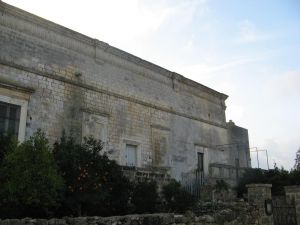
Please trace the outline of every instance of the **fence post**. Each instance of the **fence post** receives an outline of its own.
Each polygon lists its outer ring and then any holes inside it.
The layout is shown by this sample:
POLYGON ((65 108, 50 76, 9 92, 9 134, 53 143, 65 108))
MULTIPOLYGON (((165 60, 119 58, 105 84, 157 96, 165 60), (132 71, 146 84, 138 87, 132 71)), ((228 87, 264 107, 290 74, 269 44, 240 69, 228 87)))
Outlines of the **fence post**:
POLYGON ((273 225, 273 216, 268 216, 265 211, 265 200, 270 199, 272 199, 271 192, 271 190, 272 184, 249 184, 245 186, 248 188, 248 199, 249 203, 251 203, 257 206, 258 207, 260 216, 259 221, 261 225, 273 225))
POLYGON ((284 187, 285 191, 286 198, 290 200, 294 200, 296 209, 297 224, 300 225, 300 186, 286 186, 284 187))

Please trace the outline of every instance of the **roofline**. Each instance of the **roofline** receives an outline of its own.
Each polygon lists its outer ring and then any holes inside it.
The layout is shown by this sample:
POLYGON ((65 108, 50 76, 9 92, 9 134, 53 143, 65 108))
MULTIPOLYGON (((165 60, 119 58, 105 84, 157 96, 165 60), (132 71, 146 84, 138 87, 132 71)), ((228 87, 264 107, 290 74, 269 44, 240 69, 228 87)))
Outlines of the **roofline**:
POLYGON ((141 67, 151 70, 160 74, 179 81, 185 84, 196 88, 200 88, 208 93, 218 97, 225 101, 228 97, 228 95, 224 94, 190 79, 182 75, 164 68, 160 66, 138 57, 132 54, 110 45, 108 43, 95 39, 83 34, 58 24, 43 18, 21 9, 3 2, 0 0, 0 11, 7 12, 11 14, 16 15, 24 20, 42 27, 46 29, 63 35, 64 36, 86 44, 92 46, 96 46, 108 53, 131 62, 141 67))

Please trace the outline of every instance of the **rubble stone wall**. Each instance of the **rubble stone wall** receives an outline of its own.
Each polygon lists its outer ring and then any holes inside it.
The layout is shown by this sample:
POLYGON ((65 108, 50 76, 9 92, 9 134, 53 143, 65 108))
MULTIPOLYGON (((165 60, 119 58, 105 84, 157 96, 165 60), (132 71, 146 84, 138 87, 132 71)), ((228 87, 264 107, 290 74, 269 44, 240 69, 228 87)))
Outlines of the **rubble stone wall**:
POLYGON ((266 225, 259 223, 258 217, 259 219, 259 211, 253 206, 245 205, 238 211, 226 210, 222 210, 212 215, 203 215, 201 216, 189 215, 159 214, 130 215, 123 216, 109 217, 88 217, 72 218, 52 219, 48 220, 44 219, 33 219, 27 218, 18 220, 14 219, 0 220, 0 225, 186 225, 190 224, 197 225, 266 225))

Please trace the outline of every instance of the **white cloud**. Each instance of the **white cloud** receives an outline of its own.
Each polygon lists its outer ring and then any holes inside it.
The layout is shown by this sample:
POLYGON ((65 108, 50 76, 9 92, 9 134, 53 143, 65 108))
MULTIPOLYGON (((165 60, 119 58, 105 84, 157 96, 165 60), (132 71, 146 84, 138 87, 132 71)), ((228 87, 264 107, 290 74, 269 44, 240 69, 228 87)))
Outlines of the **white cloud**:
POLYGON ((245 20, 241 22, 240 21, 239 26, 238 37, 236 41, 239 43, 248 43, 261 41, 269 39, 270 37, 271 36, 267 35, 260 31, 258 29, 254 23, 248 20, 245 20))
POLYGON ((217 58, 214 61, 210 62, 205 62, 197 64, 183 66, 180 68, 178 68, 178 71, 184 75, 190 76, 194 76, 198 75, 204 76, 213 73, 219 73, 234 69, 236 67, 247 64, 262 60, 264 60, 267 56, 262 54, 262 55, 255 57, 239 57, 230 61, 224 62, 219 62, 217 58))
POLYGON ((293 71, 287 71, 281 74, 276 76, 272 79, 266 84, 266 90, 269 95, 278 99, 287 98, 300 98, 300 70, 297 70, 293 71))
POLYGON ((70 28, 92 37, 121 47, 130 42, 134 43, 143 36, 148 36, 156 32, 170 21, 175 21, 179 24, 189 23, 192 19, 198 6, 206 3, 203 1, 197 1, 193 0, 180 2, 176 4, 172 4, 172 2, 162 1, 152 2, 148 5, 146 1, 132 0, 98 0, 96 1, 88 0, 84 2, 77 0, 66 0, 62 1, 58 0, 47 1, 25 0, 4 0, 6 2, 43 17, 52 21, 70 28))

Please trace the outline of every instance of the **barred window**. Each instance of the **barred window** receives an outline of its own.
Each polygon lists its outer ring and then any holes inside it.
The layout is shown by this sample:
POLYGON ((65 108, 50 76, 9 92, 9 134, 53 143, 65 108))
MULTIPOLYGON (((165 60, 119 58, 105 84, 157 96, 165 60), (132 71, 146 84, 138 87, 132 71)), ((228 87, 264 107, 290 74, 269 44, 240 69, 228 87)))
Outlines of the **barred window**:
POLYGON ((136 145, 126 144, 126 165, 129 166, 137 166, 137 147, 136 145))
POLYGON ((17 137, 18 137, 19 131, 19 127, 21 110, 21 106, 7 103, 3 102, 0 102, 0 135, 14 135, 17 137))

